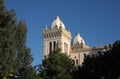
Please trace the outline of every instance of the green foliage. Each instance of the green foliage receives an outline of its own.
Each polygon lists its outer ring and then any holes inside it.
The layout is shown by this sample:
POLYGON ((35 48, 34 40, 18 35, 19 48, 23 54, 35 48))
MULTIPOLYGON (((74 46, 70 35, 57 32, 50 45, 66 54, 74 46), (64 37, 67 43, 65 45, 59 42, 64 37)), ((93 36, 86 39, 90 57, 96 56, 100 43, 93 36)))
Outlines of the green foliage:
POLYGON ((32 76, 30 75, 31 73, 31 69, 30 66, 32 65, 30 65, 32 61, 32 58, 30 53, 30 49, 26 47, 25 43, 26 33, 26 27, 25 26, 21 24, 22 25, 18 26, 17 31, 17 64, 19 68, 18 68, 16 76, 17 74, 18 78, 19 79, 20 78, 25 79, 23 78, 28 79, 28 77, 32 76))
POLYGON ((87 56, 84 61, 83 65, 80 69, 79 67, 79 70, 74 71, 74 79, 79 79, 77 78, 85 79, 89 79, 87 78, 92 79, 119 79, 120 73, 120 41, 116 41, 113 45, 113 46, 110 50, 106 50, 104 53, 104 55, 101 54, 101 52, 99 52, 99 56, 92 56, 94 57, 87 56))
POLYGON ((60 50, 55 50, 57 51, 53 51, 53 52, 49 54, 48 58, 44 59, 42 63, 43 68, 41 72, 41 76, 45 79, 71 79, 72 77, 70 74, 73 67, 72 61, 66 54, 60 53, 60 50))
POLYGON ((31 63, 33 59, 31 55, 30 50, 31 49, 27 48, 26 43, 26 36, 27 30, 25 22, 21 20, 17 26, 16 29, 16 41, 15 39, 16 43, 16 59, 17 63, 16 64, 17 68, 16 75, 18 79, 31 79, 33 75, 31 74, 35 74, 34 73, 31 67, 31 63))
POLYGON ((4 11, 5 9, 4 0, 0 0, 0 12, 4 11))
MULTIPOLYGON (((2 6, 5 4, 1 1, 0 2, 1 5, 0 6, 1 11, 0 12, 0 76, 4 76, 12 70, 14 71, 15 69, 15 59, 14 59, 16 51, 15 48, 16 50, 16 42, 13 40, 15 40, 15 36, 16 30, 15 31, 16 27, 16 23, 15 14, 13 10, 9 11, 9 12, 4 10, 6 9, 2 6)), ((13 73, 14 72, 10 73, 13 74, 13 73)))
POLYGON ((27 29, 26 25, 24 21, 21 21, 17 24, 15 11, 13 10, 7 11, 4 4, 4 0, 0 0, 0 79, 38 79, 34 69, 31 65, 31 63, 33 59, 30 52, 30 48, 27 48, 26 43, 26 37, 27 29))

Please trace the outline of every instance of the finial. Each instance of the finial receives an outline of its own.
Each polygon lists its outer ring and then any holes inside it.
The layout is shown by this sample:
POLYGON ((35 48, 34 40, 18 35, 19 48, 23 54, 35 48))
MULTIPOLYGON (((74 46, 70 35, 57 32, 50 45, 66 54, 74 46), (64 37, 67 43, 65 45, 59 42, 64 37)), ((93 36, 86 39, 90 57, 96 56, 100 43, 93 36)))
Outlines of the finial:
POLYGON ((56 16, 56 19, 60 19, 60 17, 58 16, 56 16))
POLYGON ((76 36, 80 36, 80 35, 79 31, 76 35, 76 36))

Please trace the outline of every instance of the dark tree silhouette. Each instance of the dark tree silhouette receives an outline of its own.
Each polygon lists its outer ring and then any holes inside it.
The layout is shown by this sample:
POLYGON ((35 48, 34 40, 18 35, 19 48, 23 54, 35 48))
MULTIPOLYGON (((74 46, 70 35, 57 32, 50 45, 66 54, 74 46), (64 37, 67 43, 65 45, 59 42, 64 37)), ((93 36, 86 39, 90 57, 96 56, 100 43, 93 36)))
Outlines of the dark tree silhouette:
POLYGON ((55 51, 54 51, 49 54, 48 58, 44 59, 42 63, 43 68, 41 72, 41 76, 45 79, 71 79, 72 78, 71 73, 70 75, 73 65, 72 60, 65 54, 61 53, 59 49, 55 51))

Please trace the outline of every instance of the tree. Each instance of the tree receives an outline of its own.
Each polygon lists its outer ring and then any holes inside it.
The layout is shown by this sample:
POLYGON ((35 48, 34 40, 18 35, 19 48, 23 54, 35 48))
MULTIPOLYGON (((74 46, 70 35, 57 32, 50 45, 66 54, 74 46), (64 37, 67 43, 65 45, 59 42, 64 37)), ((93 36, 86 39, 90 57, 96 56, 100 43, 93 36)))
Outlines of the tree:
POLYGON ((112 70, 113 74, 111 74, 115 76, 116 79, 117 77, 120 78, 120 40, 119 40, 117 41, 113 44, 113 47, 111 53, 112 51, 111 55, 112 53, 112 58, 113 62, 111 63, 112 65, 112 70))
POLYGON ((35 73, 34 69, 31 65, 31 63, 33 59, 30 52, 30 48, 27 48, 26 43, 26 37, 27 29, 26 25, 24 21, 19 21, 19 23, 17 23, 16 18, 16 14, 14 10, 7 11, 5 7, 4 0, 0 0, 0 79, 5 79, 6 77, 6 79, 10 78, 17 79, 34 79, 35 73))
POLYGON ((65 54, 61 53, 59 49, 55 51, 54 51, 49 54, 48 58, 47 58, 43 60, 42 64, 43 68, 42 66, 41 76, 45 79, 71 79, 72 78, 71 73, 72 67, 73 69, 73 64, 71 59, 65 54))
POLYGON ((16 19, 15 12, 13 10, 9 11, 7 11, 4 4, 4 0, 0 0, 0 74, 1 78, 5 76, 7 76, 7 77, 11 75, 9 74, 14 74, 15 68, 15 59, 14 61, 16 50, 15 50, 16 48, 15 36, 16 30, 15 30, 16 28, 16 19))
POLYGON ((32 57, 30 53, 30 49, 28 47, 27 49, 26 42, 26 36, 27 30, 25 22, 21 20, 18 25, 16 29, 16 44, 17 50, 16 55, 17 53, 17 66, 19 67, 17 73, 16 73, 18 78, 23 79, 28 79, 29 77, 30 75, 29 75, 29 74, 31 73, 27 71, 30 71, 31 67, 32 57), (29 76, 26 76, 28 75, 29 76))
POLYGON ((104 54, 101 54, 101 52, 98 52, 98 56, 94 56, 90 57, 91 56, 86 56, 84 61, 83 66, 74 72, 75 73, 74 75, 74 79, 79 79, 77 78, 85 79, 89 79, 87 78, 92 79, 119 79, 120 77, 120 41, 116 41, 112 46, 112 48, 110 45, 110 49, 105 51, 104 54), (78 74, 79 75, 75 75, 77 74, 78 74))

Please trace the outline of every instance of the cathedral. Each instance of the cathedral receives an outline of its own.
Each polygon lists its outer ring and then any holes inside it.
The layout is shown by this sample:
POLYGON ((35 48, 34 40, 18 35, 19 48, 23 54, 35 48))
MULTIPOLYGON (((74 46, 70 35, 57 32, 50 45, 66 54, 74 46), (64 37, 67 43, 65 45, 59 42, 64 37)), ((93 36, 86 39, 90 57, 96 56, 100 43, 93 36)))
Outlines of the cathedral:
POLYGON ((91 55, 89 56, 97 55, 99 51, 106 51, 105 47, 106 49, 106 47, 109 48, 109 46, 105 45, 107 46, 101 46, 91 47, 86 44, 84 39, 81 37, 80 33, 77 33, 74 39, 73 38, 73 42, 71 42, 72 38, 71 36, 71 32, 67 29, 66 29, 64 24, 61 20, 59 16, 56 16, 55 20, 54 20, 49 28, 46 26, 43 30, 43 59, 45 59, 49 54, 50 53, 57 48, 60 48, 62 53, 63 53, 67 54, 70 58, 74 60, 75 65, 82 65, 83 62, 86 55, 91 55))

